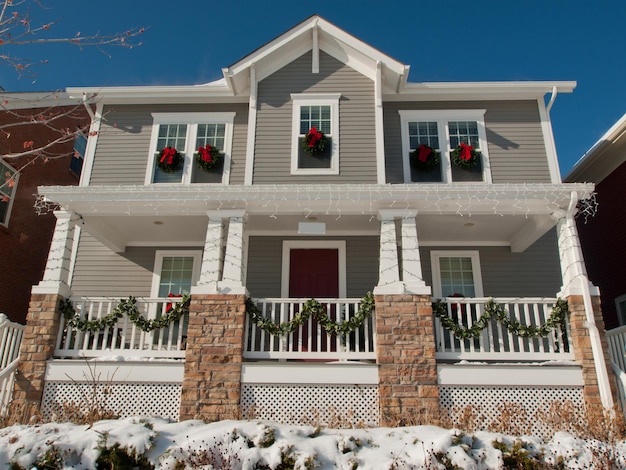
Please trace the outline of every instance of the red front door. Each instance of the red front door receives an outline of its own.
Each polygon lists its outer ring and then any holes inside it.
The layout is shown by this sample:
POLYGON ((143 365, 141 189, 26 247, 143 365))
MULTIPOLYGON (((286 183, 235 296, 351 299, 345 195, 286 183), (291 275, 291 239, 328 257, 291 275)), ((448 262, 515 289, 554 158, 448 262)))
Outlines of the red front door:
MULTIPOLYGON (((291 249, 290 254, 289 297, 300 298, 339 298, 339 258, 337 249, 291 249)), ((317 322, 304 323, 300 331, 294 332, 293 341, 298 344, 302 351, 336 351, 336 338, 332 337, 329 342, 326 333, 319 328, 317 322), (309 330, 312 334, 312 341, 309 342, 309 330)), ((334 305, 328 311, 329 316, 334 320, 336 315, 334 305)))

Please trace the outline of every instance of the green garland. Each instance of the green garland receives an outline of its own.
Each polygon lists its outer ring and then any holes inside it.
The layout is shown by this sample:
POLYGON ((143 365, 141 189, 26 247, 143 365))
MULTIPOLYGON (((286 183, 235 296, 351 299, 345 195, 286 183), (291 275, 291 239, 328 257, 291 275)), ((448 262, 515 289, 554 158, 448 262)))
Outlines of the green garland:
POLYGON ((550 332, 558 327, 564 328, 568 310, 567 300, 558 299, 551 312, 550 316, 544 325, 538 326, 525 325, 509 317, 506 310, 492 299, 490 299, 485 306, 484 312, 478 320, 469 328, 460 325, 458 321, 448 316, 447 303, 440 301, 433 303, 433 311, 436 317, 440 318, 442 325, 451 332, 459 339, 470 339, 478 337, 488 325, 491 319, 494 319, 504 326, 509 332, 520 337, 531 338, 547 337, 550 332))
POLYGON ((325 309, 316 299, 311 299, 305 302, 300 312, 296 313, 292 320, 278 324, 269 319, 264 318, 262 312, 251 299, 246 299, 246 312, 254 323, 262 330, 272 335, 281 336, 294 332, 298 327, 304 323, 312 316, 327 333, 333 335, 346 335, 359 328, 372 313, 375 307, 375 301, 372 293, 368 293, 360 300, 360 306, 356 314, 351 318, 339 324, 335 323, 327 314, 325 309))
POLYGON ((76 330, 93 332, 110 328, 121 318, 126 315, 134 325, 144 332, 148 332, 165 327, 181 318, 184 314, 188 314, 189 310, 190 298, 188 294, 182 297, 181 301, 174 306, 164 315, 160 318, 155 320, 147 319, 141 315, 137 307, 137 302, 136 298, 131 296, 126 300, 122 299, 112 312, 99 319, 93 320, 81 319, 79 314, 77 314, 70 300, 66 299, 61 302, 60 308, 67 325, 71 328, 76 330))

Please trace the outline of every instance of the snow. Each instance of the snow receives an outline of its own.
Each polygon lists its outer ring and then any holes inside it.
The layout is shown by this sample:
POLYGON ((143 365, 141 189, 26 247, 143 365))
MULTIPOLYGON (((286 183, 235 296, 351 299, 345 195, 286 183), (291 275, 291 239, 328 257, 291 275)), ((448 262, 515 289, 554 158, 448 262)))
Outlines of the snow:
POLYGON ((286 454, 295 462, 295 468, 343 469, 444 468, 442 456, 458 468, 475 470, 503 468, 503 454, 493 444, 512 448, 517 441, 532 455, 542 455, 551 464, 563 463, 557 468, 607 468, 600 460, 609 456, 616 461, 616 468, 626 468, 626 443, 607 444, 596 441, 579 439, 567 433, 557 433, 546 443, 535 437, 516 437, 488 432, 464 433, 455 429, 446 429, 434 426, 418 426, 401 428, 323 429, 310 426, 281 425, 265 421, 224 421, 207 424, 196 420, 176 422, 150 418, 128 418, 95 422, 93 426, 64 423, 52 423, 37 425, 15 425, 0 430, 0 468, 6 468, 12 462, 31 469, 53 445, 63 455, 64 469, 94 469, 102 446, 111 447, 117 443, 137 455, 144 454, 156 468, 173 470, 178 462, 186 463, 186 468, 232 468, 236 469, 277 468, 286 454), (201 459, 209 453, 212 460, 201 459))

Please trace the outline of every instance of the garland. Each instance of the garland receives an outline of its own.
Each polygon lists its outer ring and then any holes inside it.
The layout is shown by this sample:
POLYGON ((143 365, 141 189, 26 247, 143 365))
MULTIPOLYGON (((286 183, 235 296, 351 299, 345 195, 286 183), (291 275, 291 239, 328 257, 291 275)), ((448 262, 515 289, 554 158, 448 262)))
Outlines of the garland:
POLYGON ((140 314, 136 304, 136 298, 131 296, 126 300, 122 299, 112 312, 99 319, 93 320, 81 319, 79 314, 77 314, 70 300, 66 299, 61 302, 60 310, 69 327, 76 330, 93 332, 110 328, 121 318, 126 315, 134 325, 144 332, 148 332, 165 327, 181 318, 185 314, 189 314, 190 296, 186 294, 179 303, 168 308, 165 315, 160 318, 155 320, 147 319, 140 314))
POLYGON ((361 327, 365 320, 370 317, 375 307, 375 301, 372 293, 367 293, 361 300, 359 309, 353 317, 339 324, 330 319, 322 305, 316 299, 311 299, 304 303, 300 312, 296 313, 292 320, 278 324, 269 319, 264 318, 262 312, 254 302, 250 299, 246 299, 246 312, 254 323, 262 330, 274 336, 282 336, 294 332, 298 327, 304 323, 312 316, 327 333, 332 335, 336 335, 340 334, 344 336, 361 327))
POLYGON ((316 127, 312 127, 308 132, 304 138, 302 142, 302 146, 305 152, 310 156, 316 156, 324 152, 326 148, 328 142, 328 138, 320 131, 318 131, 316 127))
POLYGON ((469 169, 476 167, 480 159, 481 153, 476 151, 472 146, 462 143, 454 149, 451 153, 452 160, 455 165, 460 168, 469 169))
POLYGON ((440 318, 442 325, 447 329, 453 333, 456 338, 461 339, 470 339, 478 337, 488 325, 491 319, 494 319, 504 326, 510 333, 527 338, 540 338, 548 336, 550 332, 558 327, 564 328, 568 310, 567 300, 558 299, 555 305, 552 309, 550 316, 544 325, 538 326, 531 326, 522 324, 515 319, 510 318, 506 310, 492 299, 490 299, 485 306, 484 312, 478 320, 469 328, 460 325, 457 320, 449 317, 447 309, 447 304, 441 301, 433 302, 433 311, 436 317, 440 318))
POLYGON ((173 147, 166 147, 156 154, 157 162, 157 166, 164 172, 169 173, 173 173, 177 172, 180 168, 181 164, 184 160, 181 154, 173 147))
POLYGON ((440 153, 436 151, 427 145, 422 144, 416 149, 410 153, 410 160, 413 166, 419 170, 426 171, 430 170, 438 166, 440 161, 440 153))
POLYGON ((207 146, 198 148, 198 152, 194 155, 196 161, 201 168, 206 171, 209 171, 218 167, 222 160, 222 156, 220 153, 218 148, 214 147, 209 144, 205 144, 207 146))

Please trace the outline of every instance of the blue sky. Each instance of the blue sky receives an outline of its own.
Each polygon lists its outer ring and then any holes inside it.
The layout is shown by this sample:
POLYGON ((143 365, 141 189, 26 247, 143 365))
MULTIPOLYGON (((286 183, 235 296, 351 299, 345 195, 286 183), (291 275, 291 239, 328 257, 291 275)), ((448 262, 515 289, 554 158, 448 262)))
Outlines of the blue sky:
POLYGON ((49 62, 40 67, 37 80, 21 79, 8 67, 0 68, 0 85, 8 91, 37 91, 63 89, 68 86, 156 85, 197 84, 221 78, 221 70, 311 15, 316 13, 365 42, 411 67, 409 81, 436 81, 571 80, 579 82, 573 94, 562 94, 557 97, 551 116, 563 177, 572 166, 626 110, 626 0, 534 0, 530 1, 486 0, 463 1, 449 0, 389 0, 385 1, 319 0, 308 2, 293 0, 266 0, 262 2, 243 0, 214 1, 118 0, 99 2, 80 0, 43 0, 45 8, 33 4, 30 9, 34 22, 58 21, 50 33, 66 35, 119 32, 134 27, 146 27, 141 46, 133 49, 108 48, 109 57, 92 48, 81 50, 69 45, 32 45, 1 48, 0 52, 49 62))

